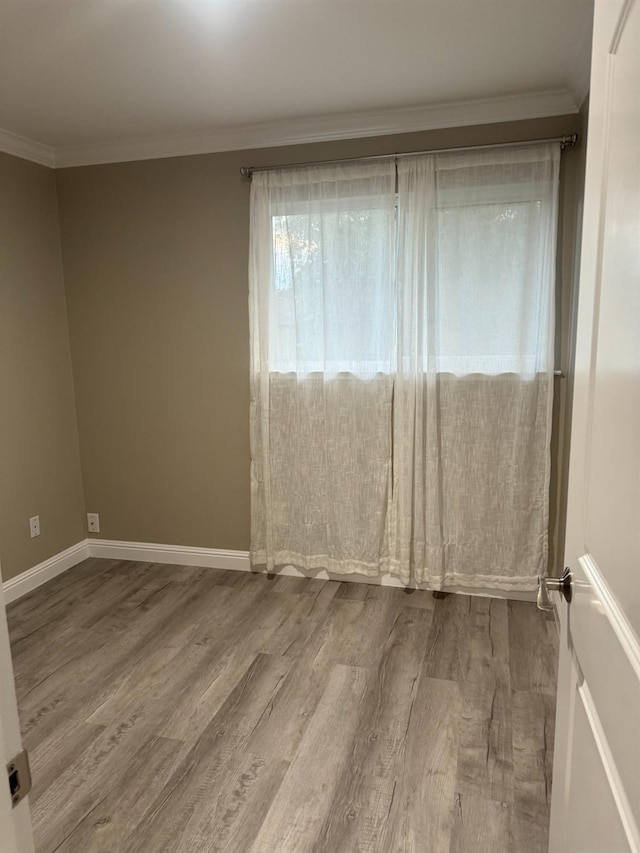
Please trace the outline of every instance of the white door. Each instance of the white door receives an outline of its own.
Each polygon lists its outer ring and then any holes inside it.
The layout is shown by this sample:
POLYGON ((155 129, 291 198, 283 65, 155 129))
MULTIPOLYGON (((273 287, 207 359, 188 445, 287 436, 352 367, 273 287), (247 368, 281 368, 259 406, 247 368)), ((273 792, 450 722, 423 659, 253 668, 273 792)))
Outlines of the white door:
POLYGON ((595 9, 586 182, 578 317, 566 549, 566 562, 574 576, 572 601, 559 603, 561 642, 550 841, 551 853, 614 853, 640 850, 640 454, 640 0, 596 0, 595 9))
POLYGON ((5 767, 22 750, 20 729, 17 709, 13 670, 6 618, 4 593, 0 582, 0 853, 33 853, 34 849, 28 801, 28 797, 22 800, 13 809, 8 779, 5 767))

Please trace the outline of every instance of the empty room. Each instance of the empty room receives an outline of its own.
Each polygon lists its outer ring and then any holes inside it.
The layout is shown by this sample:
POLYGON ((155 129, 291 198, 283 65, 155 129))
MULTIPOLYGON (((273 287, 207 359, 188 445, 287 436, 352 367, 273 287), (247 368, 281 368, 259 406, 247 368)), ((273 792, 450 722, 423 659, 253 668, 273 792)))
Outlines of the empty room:
POLYGON ((0 0, 0 744, 7 776, 0 786, 0 853, 640 853, 640 0, 54 0, 0 0))

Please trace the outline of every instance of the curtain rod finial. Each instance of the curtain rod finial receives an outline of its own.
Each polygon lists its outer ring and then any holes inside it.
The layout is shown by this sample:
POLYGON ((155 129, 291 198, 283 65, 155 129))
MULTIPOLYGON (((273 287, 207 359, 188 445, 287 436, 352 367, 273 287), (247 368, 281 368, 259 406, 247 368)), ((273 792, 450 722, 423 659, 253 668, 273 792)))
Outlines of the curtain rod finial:
POLYGON ((577 132, 563 137, 561 141, 561 151, 568 147, 571 148, 575 147, 578 141, 578 136, 577 132))
POLYGON ((242 177, 250 179, 252 178, 253 171, 253 167, 248 166, 244 166, 240 168, 240 173, 242 177))

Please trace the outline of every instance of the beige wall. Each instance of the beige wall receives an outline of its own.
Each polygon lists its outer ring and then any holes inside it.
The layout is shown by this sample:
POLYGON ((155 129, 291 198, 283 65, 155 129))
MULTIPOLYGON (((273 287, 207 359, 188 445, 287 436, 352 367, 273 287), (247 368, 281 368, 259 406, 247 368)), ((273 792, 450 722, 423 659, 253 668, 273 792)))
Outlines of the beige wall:
POLYGON ((46 168, 0 152, 0 561, 5 581, 86 537, 84 511, 61 257, 54 172, 46 168), (41 537, 30 539, 28 518, 40 514, 41 537))
MULTIPOLYGON (((249 548, 248 330, 247 283, 249 183, 240 178, 239 167, 493 142, 524 140, 566 134, 579 130, 580 117, 572 116, 319 144, 59 170, 56 174, 87 511, 101 513, 101 537, 244 550, 249 548)), ((564 154, 565 231, 575 230, 575 169, 570 167, 578 152, 564 154)), ((568 240, 565 249, 573 254, 573 240, 568 240)))

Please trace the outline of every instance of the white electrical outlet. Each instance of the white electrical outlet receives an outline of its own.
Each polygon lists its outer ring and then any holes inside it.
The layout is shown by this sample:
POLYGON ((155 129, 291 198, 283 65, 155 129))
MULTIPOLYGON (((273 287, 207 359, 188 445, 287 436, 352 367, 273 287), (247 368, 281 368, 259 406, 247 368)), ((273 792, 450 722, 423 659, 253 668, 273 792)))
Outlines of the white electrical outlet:
POLYGON ((88 531, 91 533, 96 533, 100 532, 99 513, 87 513, 87 519, 88 531))
POLYGON ((30 518, 29 520, 30 534, 31 538, 34 538, 40 535, 40 521, 39 514, 30 518))

